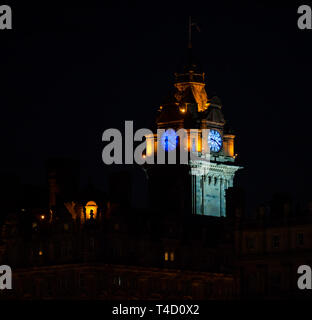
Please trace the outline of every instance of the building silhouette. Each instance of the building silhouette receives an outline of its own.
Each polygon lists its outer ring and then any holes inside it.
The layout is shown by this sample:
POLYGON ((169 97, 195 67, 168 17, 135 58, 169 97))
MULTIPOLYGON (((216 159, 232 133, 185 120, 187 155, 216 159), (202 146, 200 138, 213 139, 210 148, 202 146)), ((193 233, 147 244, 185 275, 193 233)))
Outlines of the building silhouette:
POLYGON ((228 129, 224 120, 220 99, 215 96, 209 97, 205 90, 204 73, 190 60, 184 70, 176 75, 172 96, 160 107, 156 122, 156 128, 167 130, 160 136, 154 134, 147 138, 146 158, 156 156, 149 152, 149 147, 163 148, 166 164, 143 164, 142 169, 147 173, 149 190, 149 208, 137 209, 131 207, 131 179, 125 171, 110 176, 110 188, 108 196, 90 185, 84 191, 78 188, 78 167, 70 161, 53 159, 47 163, 47 176, 49 191, 45 206, 8 208, 1 227, 0 250, 0 264, 10 265, 13 272, 13 289, 1 293, 0 298, 11 299, 218 299, 302 297, 296 286, 297 268, 299 264, 309 264, 312 241, 311 210, 295 213, 286 197, 278 197, 265 206, 259 208, 257 216, 250 218, 245 212, 243 191, 234 186, 234 175, 239 168, 234 151, 234 134, 228 129), (170 151, 179 150, 184 146, 189 154, 195 152, 198 157, 183 164, 169 164, 170 151), (185 140, 175 134, 182 127, 190 134, 185 140), (203 142, 203 129, 209 129, 206 147, 203 142), (196 135, 191 134, 197 128, 196 135))

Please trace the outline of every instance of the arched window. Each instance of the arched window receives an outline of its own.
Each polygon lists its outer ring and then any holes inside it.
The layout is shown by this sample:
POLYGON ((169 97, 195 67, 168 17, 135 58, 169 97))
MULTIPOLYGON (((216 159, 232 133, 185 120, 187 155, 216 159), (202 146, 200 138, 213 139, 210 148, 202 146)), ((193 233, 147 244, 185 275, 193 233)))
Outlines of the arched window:
POLYGON ((87 203, 85 207, 86 213, 86 218, 87 220, 92 219, 96 219, 97 217, 97 211, 98 207, 96 203, 94 201, 91 201, 87 202, 87 203))

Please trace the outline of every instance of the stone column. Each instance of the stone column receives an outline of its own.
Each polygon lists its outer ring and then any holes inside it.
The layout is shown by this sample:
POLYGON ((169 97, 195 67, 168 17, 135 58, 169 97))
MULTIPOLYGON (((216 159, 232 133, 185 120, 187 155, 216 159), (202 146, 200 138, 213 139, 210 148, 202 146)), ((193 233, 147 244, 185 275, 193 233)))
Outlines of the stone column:
POLYGON ((202 189, 202 193, 201 197, 202 199, 202 203, 201 214, 204 215, 205 213, 205 196, 204 198, 205 192, 204 194, 205 190, 205 186, 204 188, 205 181, 204 177, 206 176, 202 175, 201 177, 202 187, 201 185, 202 189))
POLYGON ((197 193, 196 176, 196 174, 192 174, 192 189, 191 187, 192 193, 192 213, 195 214, 196 214, 196 207, 197 193))
POLYGON ((226 209, 225 196, 225 180, 224 178, 220 178, 220 216, 221 216, 225 217, 226 213, 226 209))

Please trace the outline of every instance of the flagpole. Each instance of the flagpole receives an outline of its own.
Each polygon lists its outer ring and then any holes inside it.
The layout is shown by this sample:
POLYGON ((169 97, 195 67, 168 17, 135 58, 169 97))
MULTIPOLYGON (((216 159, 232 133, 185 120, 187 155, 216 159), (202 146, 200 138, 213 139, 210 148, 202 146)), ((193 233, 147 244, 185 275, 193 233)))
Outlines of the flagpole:
POLYGON ((191 16, 189 16, 189 37, 188 48, 192 48, 191 31, 192 27, 192 23, 191 16))
POLYGON ((192 64, 192 19, 190 15, 189 17, 189 31, 188 52, 188 67, 191 68, 192 64))

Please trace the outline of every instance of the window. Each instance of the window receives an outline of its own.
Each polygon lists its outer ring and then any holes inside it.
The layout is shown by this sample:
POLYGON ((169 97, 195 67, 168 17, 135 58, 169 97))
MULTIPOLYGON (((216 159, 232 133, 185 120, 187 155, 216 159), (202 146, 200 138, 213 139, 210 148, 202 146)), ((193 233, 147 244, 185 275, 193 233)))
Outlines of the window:
POLYGON ((196 151, 195 146, 196 148, 195 138, 193 138, 192 141, 192 151, 195 152, 196 151))
POLYGON ((67 276, 61 275, 58 279, 57 284, 59 289, 64 290, 62 289, 67 289, 68 287, 68 281, 66 277, 67 276))
POLYGON ((256 248, 255 247, 255 242, 253 237, 247 237, 246 240, 246 246, 248 250, 256 248))
POLYGON ((151 279, 151 283, 152 289, 154 292, 159 292, 160 290, 160 282, 158 278, 153 278, 155 279, 151 279))
POLYGON ((280 286, 281 280, 281 274, 278 272, 273 272, 271 276, 271 282, 273 286, 280 286))
POLYGON ((67 248, 65 243, 62 243, 61 248, 61 257, 63 258, 67 256, 67 248))
POLYGON ((86 285, 86 278, 85 274, 80 274, 79 277, 79 287, 82 289, 84 289, 86 285))
POLYGON ((271 289, 273 293, 278 294, 280 292, 281 288, 281 273, 278 271, 274 271, 271 275, 271 289))
POLYGON ((165 261, 168 261, 169 257, 168 256, 168 252, 165 252, 164 257, 165 261))
POLYGON ((296 242, 297 246, 303 246, 304 244, 304 234, 302 233, 297 233, 296 238, 296 242))
POLYGON ((174 261, 175 255, 174 257, 174 252, 171 252, 170 255, 170 261, 174 261))
POLYGON ((67 253, 70 257, 72 254, 72 243, 70 240, 67 244, 67 253))
POLYGON ((61 246, 59 242, 56 242, 54 245, 54 254, 55 258, 59 258, 61 254, 61 246))
POLYGON ((181 290, 184 296, 190 296, 191 294, 191 287, 192 289, 191 281, 183 281, 182 284, 182 288, 181 290))
POLYGON ((129 284, 130 288, 135 289, 137 289, 138 288, 137 279, 133 278, 129 280, 129 284))
POLYGON ((279 248, 280 246, 280 236, 278 235, 274 235, 272 239, 272 247, 275 248, 279 248))
POLYGON ((213 292, 212 290, 213 288, 212 286, 212 282, 206 282, 204 286, 204 293, 206 297, 211 297, 213 292))
POLYGON ((113 279, 113 284, 118 287, 121 287, 122 285, 122 278, 119 276, 114 276, 113 279))
POLYGON ((94 251, 95 247, 95 239, 94 238, 90 238, 89 243, 89 247, 90 251, 94 251))
POLYGON ((53 278, 50 278, 50 276, 47 280, 47 295, 49 296, 53 296, 53 282, 54 284, 53 278))
POLYGON ((86 219, 91 220, 96 219, 97 217, 97 211, 98 207, 96 203, 93 201, 88 201, 85 207, 86 217, 86 219))

